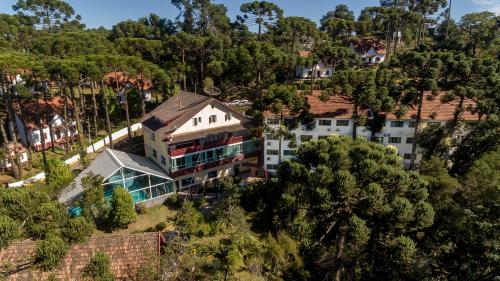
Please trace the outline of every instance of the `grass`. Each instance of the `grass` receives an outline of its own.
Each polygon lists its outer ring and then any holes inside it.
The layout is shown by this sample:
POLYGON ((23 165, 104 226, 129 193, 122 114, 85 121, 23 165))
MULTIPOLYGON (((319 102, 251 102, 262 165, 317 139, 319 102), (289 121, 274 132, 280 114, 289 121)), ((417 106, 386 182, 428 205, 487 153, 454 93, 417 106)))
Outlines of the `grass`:
POLYGON ((129 225, 127 229, 123 229, 114 231, 110 233, 104 232, 100 230, 94 230, 94 237, 101 237, 115 235, 126 235, 134 233, 146 232, 147 231, 154 228, 158 223, 165 222, 169 225, 171 225, 177 211, 168 207, 164 205, 159 205, 147 209, 147 214, 138 214, 135 222, 129 225))

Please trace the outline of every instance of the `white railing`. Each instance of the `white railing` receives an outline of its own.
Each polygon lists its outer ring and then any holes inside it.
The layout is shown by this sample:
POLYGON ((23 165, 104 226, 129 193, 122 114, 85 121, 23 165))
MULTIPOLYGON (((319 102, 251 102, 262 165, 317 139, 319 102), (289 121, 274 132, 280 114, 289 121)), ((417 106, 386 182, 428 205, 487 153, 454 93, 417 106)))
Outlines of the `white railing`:
MULTIPOLYGON (((45 179, 45 171, 38 174, 25 180, 20 181, 12 183, 9 183, 8 187, 20 187, 27 184, 39 181, 45 179)), ((109 145, 110 142, 109 135, 103 139, 92 144, 86 148, 87 154, 93 153, 100 150, 109 145)), ((112 134, 112 139, 115 141, 124 137, 128 135, 127 126, 113 133, 112 134)), ((77 163, 80 158, 80 154, 76 154, 63 162, 67 165, 73 165, 77 163)), ((136 123, 131 126, 131 131, 135 132, 142 129, 142 123, 136 123)))

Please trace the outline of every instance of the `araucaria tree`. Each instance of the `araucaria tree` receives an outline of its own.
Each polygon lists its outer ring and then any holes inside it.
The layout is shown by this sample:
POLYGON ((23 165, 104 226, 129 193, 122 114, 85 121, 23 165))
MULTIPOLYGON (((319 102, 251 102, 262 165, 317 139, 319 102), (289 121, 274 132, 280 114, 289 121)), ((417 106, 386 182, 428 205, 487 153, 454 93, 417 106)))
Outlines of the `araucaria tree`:
POLYGON ((416 173, 405 171, 396 150, 360 138, 353 140, 348 137, 331 136, 326 139, 307 142, 298 150, 297 161, 283 163, 279 169, 278 179, 271 192, 275 194, 276 201, 274 207, 273 221, 277 230, 285 230, 302 243, 307 252, 314 258, 317 275, 330 280, 341 280, 374 279, 395 280, 410 279, 418 274, 419 264, 415 261, 419 253, 418 239, 420 231, 432 225, 434 218, 434 210, 427 200, 426 182, 416 173))

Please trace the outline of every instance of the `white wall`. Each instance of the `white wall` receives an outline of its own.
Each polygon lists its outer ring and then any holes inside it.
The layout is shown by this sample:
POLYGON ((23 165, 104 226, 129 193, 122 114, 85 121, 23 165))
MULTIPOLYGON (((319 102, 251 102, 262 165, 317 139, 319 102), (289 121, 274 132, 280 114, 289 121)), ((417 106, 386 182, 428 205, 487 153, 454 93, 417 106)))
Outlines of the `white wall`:
MULTIPOLYGON (((314 140, 317 140, 319 136, 327 136, 332 134, 348 136, 352 136, 353 124, 353 119, 331 118, 315 118, 315 126, 313 130, 307 130, 305 126, 300 125, 297 129, 290 131, 296 135, 296 143, 298 147, 301 143, 300 138, 301 135, 312 135, 314 140), (349 126, 337 126, 336 120, 349 120, 349 126), (319 126, 319 120, 331 120, 331 126, 319 126)), ((391 121, 398 121, 396 120, 386 120, 384 128, 374 136, 383 138, 382 144, 386 145, 391 145, 396 147, 400 156, 411 153, 412 149, 412 143, 406 143, 408 137, 413 137, 414 133, 414 128, 409 126, 410 120, 397 120, 404 122, 402 127, 391 127, 391 121), (401 143, 389 143, 389 137, 401 137, 401 143)), ((268 164, 275 165, 279 164, 279 155, 269 155, 267 150, 279 150, 279 140, 269 140, 264 134, 264 169, 268 164)), ((285 156, 283 152, 288 149, 293 149, 288 146, 290 142, 282 138, 281 151, 282 161, 295 158, 292 156, 285 156)), ((357 136, 362 136, 368 139, 371 139, 371 131, 367 128, 363 126, 357 126, 357 136)), ((446 121, 427 120, 423 120, 421 124, 421 128, 425 127, 427 122, 438 122, 442 125, 445 125, 446 121)), ((422 158, 422 153, 423 149, 417 146, 417 154, 416 163, 420 162, 422 158)), ((271 129, 277 130, 278 125, 266 125, 271 129)), ((407 166, 411 160, 402 160, 407 166)))
POLYGON ((237 118, 231 114, 231 120, 225 121, 225 114, 230 112, 220 104, 216 104, 214 105, 208 105, 184 124, 179 127, 173 134, 172 132, 173 139, 175 142, 175 136, 180 134, 187 133, 191 133, 199 131, 232 125, 240 124, 242 122, 237 118), (209 123, 209 118, 213 115, 217 116, 215 123, 209 123), (195 126, 193 122, 193 118, 198 118, 201 117, 201 124, 200 122, 195 126))

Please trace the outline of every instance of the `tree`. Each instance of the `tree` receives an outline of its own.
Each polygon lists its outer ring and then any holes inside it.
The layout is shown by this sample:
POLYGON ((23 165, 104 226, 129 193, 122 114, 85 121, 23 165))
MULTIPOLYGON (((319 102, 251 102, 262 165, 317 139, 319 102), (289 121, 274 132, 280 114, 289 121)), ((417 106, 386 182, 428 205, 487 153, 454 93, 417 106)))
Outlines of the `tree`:
POLYGON ((397 68, 401 74, 403 79, 402 84, 402 93, 400 110, 399 114, 403 114, 407 108, 417 106, 417 110, 411 156, 411 168, 415 167, 417 141, 420 127, 422 107, 425 92, 430 91, 436 95, 438 91, 438 84, 437 82, 440 77, 440 71, 442 63, 438 56, 434 53, 421 50, 419 51, 412 51, 401 53, 391 61, 391 65, 397 68))
POLYGON ((58 158, 54 157, 49 157, 47 160, 47 169, 45 178, 48 185, 55 189, 56 193, 60 191, 63 188, 70 183, 73 178, 71 171, 68 165, 67 165, 62 161, 58 158))
POLYGON ((50 270, 54 268, 59 264, 66 254, 69 248, 67 243, 61 238, 57 236, 50 236, 38 242, 35 252, 35 262, 42 270, 46 271, 50 270))
POLYGON ((115 280, 114 276, 110 269, 110 261, 108 256, 105 253, 99 252, 92 257, 87 265, 83 269, 83 277, 88 277, 95 281, 111 281, 115 280))
POLYGON ((110 225, 114 228, 126 228, 130 223, 134 222, 136 218, 136 214, 134 206, 134 202, 132 197, 126 189, 120 187, 114 189, 111 200, 110 225))
POLYGON ((270 2, 264 1, 255 1, 253 2, 245 3, 240 6, 240 11, 245 14, 241 18, 240 16, 240 20, 244 22, 249 22, 258 26, 258 37, 260 41, 261 35, 263 27, 267 27, 271 25, 283 15, 283 10, 279 8, 276 4, 270 2))
POLYGON ((8 216, 4 215, 0 215, 0 249, 1 249, 8 246, 11 242, 19 236, 19 228, 20 226, 18 222, 8 216))
POLYGON ((102 183, 103 179, 101 176, 97 176, 92 173, 90 173, 81 179, 81 184, 83 188, 80 205, 81 205, 82 209, 83 216, 90 220, 103 219, 106 215, 106 205, 102 183))
POLYGON ((68 243, 73 244, 85 242, 92 234, 94 230, 93 224, 88 221, 85 217, 74 217, 76 218, 71 218, 66 221, 63 226, 61 233, 66 239, 68 243))
POLYGON ((353 140, 347 137, 330 136, 326 139, 306 142, 299 148, 296 162, 283 162, 278 171, 278 180, 272 187, 277 202, 273 203, 273 214, 267 214, 273 217, 274 228, 286 230, 304 246, 316 259, 318 276, 335 280, 363 278, 393 280, 407 279, 418 273, 418 266, 412 262, 419 248, 414 234, 433 225, 434 212, 427 200, 426 183, 416 172, 405 172, 401 159, 395 150, 360 138, 353 140))
POLYGON ((461 18, 459 25, 460 29, 465 33, 466 39, 466 49, 470 50, 473 56, 477 56, 479 50, 489 47, 492 43, 498 33, 498 16, 491 12, 480 12, 476 13, 472 13, 466 14, 461 18))
MULTIPOLYGON (((73 8, 67 3, 61 0, 18 0, 16 4, 11 7, 15 10, 13 11, 18 11, 19 15, 30 18, 33 22, 34 25, 39 26, 51 32, 55 32, 64 23, 66 23, 72 20, 75 13, 73 8)), ((74 19, 77 22, 82 18, 78 15, 74 19)))
POLYGON ((320 29, 330 35, 331 39, 335 41, 338 37, 342 40, 348 38, 354 30, 355 26, 355 20, 353 12, 349 10, 347 6, 343 4, 339 4, 341 5, 337 5, 334 11, 330 11, 321 18, 320 23, 321 26, 320 29))
POLYGON ((181 208, 175 217, 175 226, 180 232, 188 237, 201 236, 208 234, 209 226, 205 224, 203 214, 201 213, 194 207, 193 202, 185 200, 183 203, 181 208))
POLYGON ((279 44, 282 43, 285 48, 289 48, 291 54, 295 54, 298 49, 301 43, 304 44, 310 43, 315 41, 318 36, 318 30, 315 23, 309 19, 302 17, 281 17, 276 21, 276 26, 271 29, 273 42, 274 41, 279 44))

